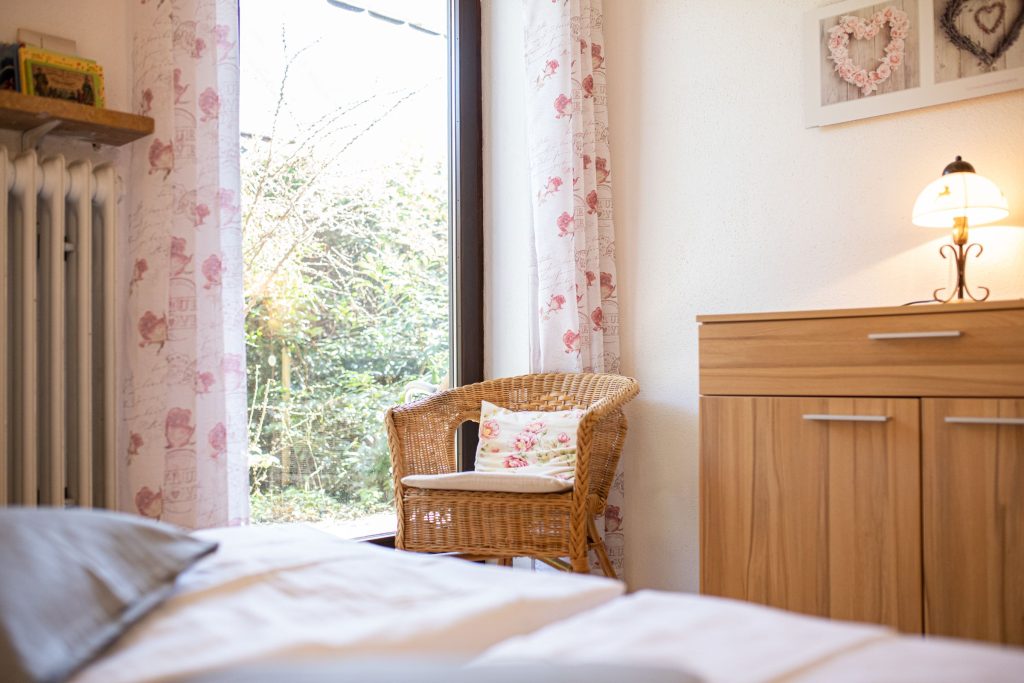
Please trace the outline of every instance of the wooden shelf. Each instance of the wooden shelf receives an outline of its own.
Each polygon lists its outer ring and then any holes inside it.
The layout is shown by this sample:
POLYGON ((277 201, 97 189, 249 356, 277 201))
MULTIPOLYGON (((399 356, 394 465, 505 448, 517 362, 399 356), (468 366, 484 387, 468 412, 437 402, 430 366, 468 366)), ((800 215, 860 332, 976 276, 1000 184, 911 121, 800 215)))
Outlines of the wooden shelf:
POLYGON ((79 104, 74 102, 28 95, 0 89, 0 129, 26 131, 54 121, 59 122, 57 126, 47 134, 79 139, 98 144, 121 146, 150 134, 154 131, 154 122, 152 118, 79 104))

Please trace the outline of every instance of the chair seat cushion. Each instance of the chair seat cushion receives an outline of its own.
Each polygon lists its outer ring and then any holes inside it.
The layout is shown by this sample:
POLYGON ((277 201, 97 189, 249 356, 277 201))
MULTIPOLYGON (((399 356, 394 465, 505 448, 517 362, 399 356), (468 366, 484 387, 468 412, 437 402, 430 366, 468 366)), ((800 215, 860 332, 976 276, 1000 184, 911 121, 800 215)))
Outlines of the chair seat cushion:
POLYGON ((401 478, 402 485, 417 488, 489 492, 530 493, 557 493, 573 489, 573 480, 546 475, 499 472, 460 472, 434 475, 411 475, 401 478))
POLYGON ((474 468, 478 472, 512 473, 518 476, 545 476, 571 480, 575 472, 578 425, 584 411, 577 409, 551 412, 535 411, 514 411, 483 401, 481 408, 479 439, 474 468))

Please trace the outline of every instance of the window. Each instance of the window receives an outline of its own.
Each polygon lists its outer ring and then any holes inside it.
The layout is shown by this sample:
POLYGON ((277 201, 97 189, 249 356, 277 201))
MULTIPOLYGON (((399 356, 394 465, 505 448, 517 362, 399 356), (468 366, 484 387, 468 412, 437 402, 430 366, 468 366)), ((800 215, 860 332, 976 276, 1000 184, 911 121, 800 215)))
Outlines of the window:
POLYGON ((253 517, 255 522, 305 521, 352 538, 394 531, 390 466, 382 419, 386 407, 453 384, 480 380, 482 372, 482 267, 480 125, 480 10, 477 0, 299 0, 288 3, 241 0, 242 151, 250 441, 253 517))

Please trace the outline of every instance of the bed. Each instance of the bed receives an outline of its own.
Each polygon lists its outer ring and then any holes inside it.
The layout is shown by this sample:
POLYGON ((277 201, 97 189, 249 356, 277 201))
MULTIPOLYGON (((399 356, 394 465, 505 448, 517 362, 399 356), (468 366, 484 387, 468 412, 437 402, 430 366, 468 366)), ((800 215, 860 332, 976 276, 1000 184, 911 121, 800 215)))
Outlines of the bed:
POLYGON ((219 542, 218 550, 179 577, 176 593, 132 628, 99 660, 72 679, 75 683, 148 683, 257 662, 285 662, 354 658, 467 661, 494 644, 608 602, 622 594, 623 585, 609 580, 560 574, 539 576, 492 566, 482 566, 451 558, 400 553, 368 544, 344 541, 309 527, 298 525, 233 528, 200 532, 195 535, 219 542))
POLYGON ((833 621, 732 600, 697 595, 644 591, 612 600, 602 606, 492 647, 475 662, 491 665, 523 660, 523 653, 536 660, 575 663, 613 662, 620 665, 638 664, 689 672, 710 683, 846 683, 870 681, 874 683, 987 683, 1024 681, 1024 651, 964 641, 906 636, 880 626, 833 621))
POLYGON ((1024 650, 957 641, 902 636, 882 627, 823 620, 741 602, 694 595, 649 591, 625 595, 621 583, 598 577, 513 570, 441 557, 408 554, 338 539, 306 526, 236 528, 198 532, 194 536, 220 545, 178 576, 170 595, 71 679, 74 683, 151 683, 162 681, 228 682, 378 680, 367 675, 339 674, 339 666, 375 671, 394 666, 390 680, 583 681, 630 680, 726 683, 890 681, 894 683, 1001 682, 1024 681, 1024 650), (529 667, 507 677, 492 673, 513 665, 529 667))

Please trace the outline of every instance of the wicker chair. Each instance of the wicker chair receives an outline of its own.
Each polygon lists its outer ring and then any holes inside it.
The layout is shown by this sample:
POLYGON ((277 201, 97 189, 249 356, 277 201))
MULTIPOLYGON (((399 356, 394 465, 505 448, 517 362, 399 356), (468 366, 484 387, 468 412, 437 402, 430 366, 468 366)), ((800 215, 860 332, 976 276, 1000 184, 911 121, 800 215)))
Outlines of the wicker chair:
POLYGON ((603 512, 628 427, 621 407, 638 393, 638 383, 632 378, 608 374, 562 374, 550 373, 491 380, 444 391, 416 402, 391 408, 385 416, 393 471, 398 522, 395 547, 409 551, 454 553, 473 559, 493 558, 508 561, 517 556, 532 557, 564 570, 588 572, 587 550, 594 549, 606 576, 615 576, 593 519, 603 512), (585 410, 578 427, 575 487, 570 492, 534 494, 426 489, 404 486, 400 480, 407 475, 456 473, 455 431, 464 421, 479 421, 482 400, 516 411, 532 410, 551 411, 579 408, 585 410))

